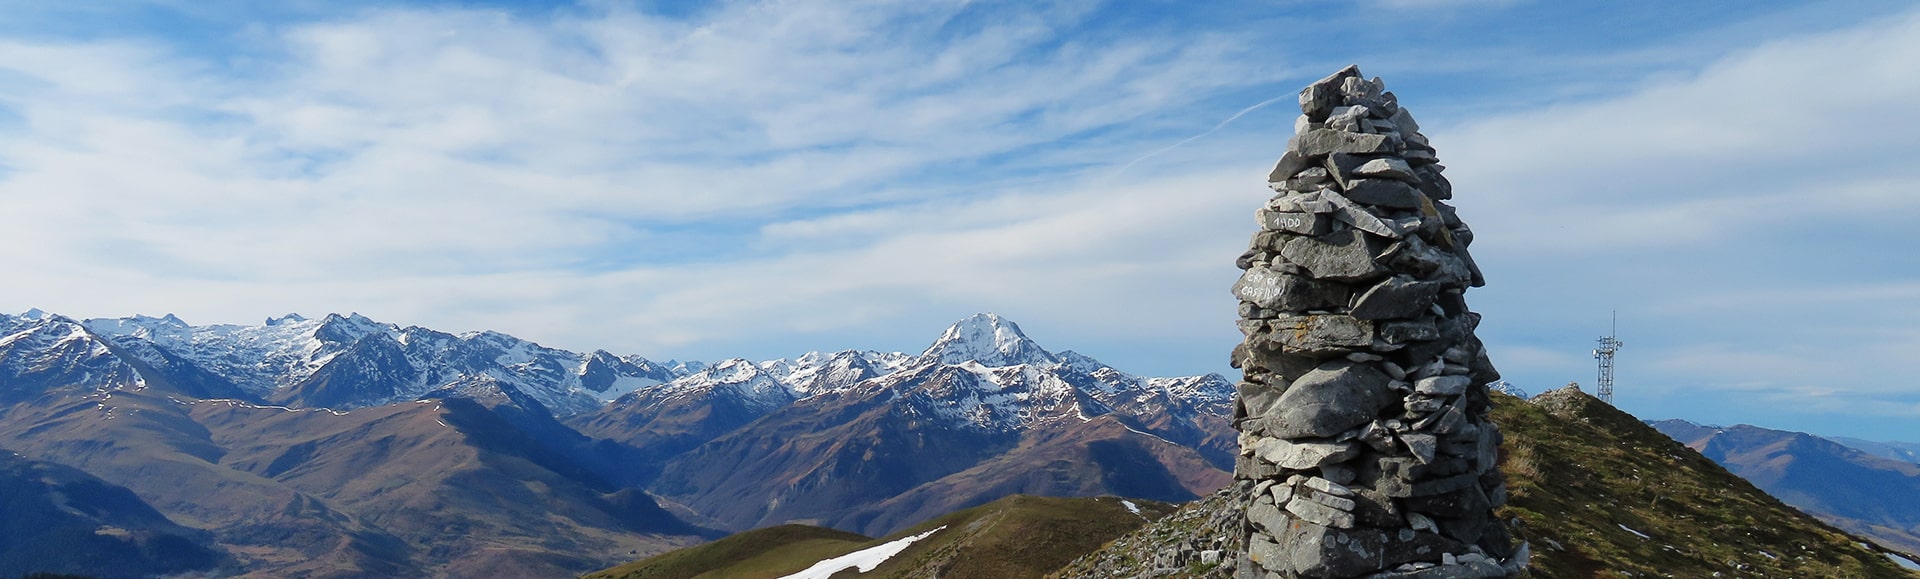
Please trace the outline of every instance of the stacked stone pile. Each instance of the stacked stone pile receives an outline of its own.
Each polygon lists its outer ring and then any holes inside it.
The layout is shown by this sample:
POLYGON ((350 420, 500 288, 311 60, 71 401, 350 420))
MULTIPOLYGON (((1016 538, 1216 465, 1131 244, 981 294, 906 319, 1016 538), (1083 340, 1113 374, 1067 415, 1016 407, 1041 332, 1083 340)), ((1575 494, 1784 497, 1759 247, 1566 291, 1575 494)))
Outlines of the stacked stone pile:
POLYGON ((1480 315, 1468 311, 1462 292, 1485 284, 1467 249, 1473 234, 1446 203, 1452 192, 1433 149, 1393 93, 1349 67, 1302 90, 1295 136, 1269 178, 1276 195, 1256 214, 1260 229, 1237 265, 1246 272, 1234 286, 1245 339, 1232 358, 1244 372, 1235 407, 1242 448, 1235 475, 1255 486, 1246 508, 1246 559, 1237 568, 1238 577, 1357 577, 1398 578, 1506 577, 1518 574, 1526 556, 1491 514, 1507 493, 1496 464, 1501 434, 1487 418, 1490 407, 1486 384, 1500 379, 1474 332, 1480 315))

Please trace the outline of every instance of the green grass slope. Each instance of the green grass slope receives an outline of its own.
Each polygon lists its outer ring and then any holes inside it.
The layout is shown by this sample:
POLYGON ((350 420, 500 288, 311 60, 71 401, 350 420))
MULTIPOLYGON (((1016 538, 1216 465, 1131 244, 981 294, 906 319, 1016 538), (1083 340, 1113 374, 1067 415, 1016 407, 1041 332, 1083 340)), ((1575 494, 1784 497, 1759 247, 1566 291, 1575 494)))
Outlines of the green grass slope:
POLYGON ((1512 498, 1502 517, 1519 519, 1515 535, 1532 542, 1534 575, 1540 577, 1718 576, 1873 578, 1913 578, 1875 549, 1862 547, 1859 540, 1784 504, 1710 460, 1625 413, 1577 390, 1563 389, 1543 394, 1530 403, 1498 395, 1493 418, 1508 435, 1502 463, 1512 498))
MULTIPOLYGON (((1634 577, 1683 577, 1910 578, 1920 576, 1899 568, 1886 553, 1784 504, 1710 460, 1613 407, 1574 389, 1541 394, 1533 403, 1495 393, 1493 418, 1505 434, 1502 463, 1511 497, 1499 518, 1510 522, 1516 535, 1532 544, 1531 578, 1634 577)), ((1202 577, 1220 579, 1232 576, 1227 565, 1205 565, 1188 557, 1205 549, 1238 550, 1238 522, 1222 515, 1244 503, 1233 485, 1081 558, 1053 575, 1062 578, 1202 577)))
POLYGON ((804 570, 819 561, 938 529, 861 577, 892 578, 952 577, 985 577, 1008 579, 1040 577, 1073 559, 1177 509, 1173 504, 1129 499, 1141 512, 1135 515, 1118 497, 1060 498, 1015 495, 973 508, 953 512, 880 539, 869 540, 858 535, 816 527, 787 525, 743 532, 712 543, 675 551, 585 576, 592 579, 773 578, 804 570))
POLYGON ((781 576, 804 568, 817 561, 853 551, 874 541, 864 536, 828 528, 789 524, 737 533, 714 542, 670 552, 586 575, 585 579, 662 579, 739 577, 743 579, 781 576))

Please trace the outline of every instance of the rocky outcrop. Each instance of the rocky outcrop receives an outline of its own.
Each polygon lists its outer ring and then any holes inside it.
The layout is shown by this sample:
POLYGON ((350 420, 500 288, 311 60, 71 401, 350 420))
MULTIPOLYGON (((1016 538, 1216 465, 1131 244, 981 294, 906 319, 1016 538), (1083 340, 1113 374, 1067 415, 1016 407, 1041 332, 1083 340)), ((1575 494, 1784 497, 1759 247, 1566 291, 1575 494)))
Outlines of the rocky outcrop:
POLYGON ((1487 384, 1500 378, 1473 332, 1481 317, 1468 310, 1462 293, 1485 282, 1467 249, 1474 235, 1445 202, 1453 195, 1433 149, 1393 93, 1349 67, 1302 90, 1296 134, 1269 177, 1276 194, 1256 215, 1260 228, 1237 264, 1245 273, 1231 290, 1239 299, 1244 342, 1234 350, 1233 363, 1244 371, 1234 412, 1242 446, 1234 475, 1252 488, 1245 510, 1245 558, 1237 564, 1236 577, 1352 577, 1403 578, 1503 577, 1517 574, 1526 557, 1491 513, 1507 496, 1496 462, 1502 434, 1489 420, 1487 384))

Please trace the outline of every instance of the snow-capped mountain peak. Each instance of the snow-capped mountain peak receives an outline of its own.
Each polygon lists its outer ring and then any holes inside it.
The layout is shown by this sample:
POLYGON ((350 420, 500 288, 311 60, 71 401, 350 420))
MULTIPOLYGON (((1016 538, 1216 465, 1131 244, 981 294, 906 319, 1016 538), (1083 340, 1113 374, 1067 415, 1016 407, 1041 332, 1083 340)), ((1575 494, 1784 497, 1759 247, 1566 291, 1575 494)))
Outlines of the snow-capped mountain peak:
POLYGON ((951 326, 921 355, 921 359, 936 360, 942 364, 959 364, 971 361, 990 367, 1001 367, 1025 364, 1051 364, 1059 362, 1058 358, 1027 337, 1014 322, 992 313, 980 313, 967 317, 951 326))

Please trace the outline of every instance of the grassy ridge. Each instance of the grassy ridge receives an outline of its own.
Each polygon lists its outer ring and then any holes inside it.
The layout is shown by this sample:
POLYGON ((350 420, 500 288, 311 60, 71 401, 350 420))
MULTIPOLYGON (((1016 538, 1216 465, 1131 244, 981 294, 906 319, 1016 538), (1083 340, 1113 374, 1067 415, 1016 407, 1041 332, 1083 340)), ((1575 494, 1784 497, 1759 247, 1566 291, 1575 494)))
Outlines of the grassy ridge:
MULTIPOLYGON (((1873 579, 1912 579, 1920 575, 1900 568, 1885 553, 1782 503, 1708 459, 1624 413, 1576 390, 1545 393, 1533 403, 1495 393, 1494 420, 1506 435, 1502 459, 1512 500, 1499 514, 1532 548, 1532 578, 1634 577, 1775 577, 1873 579)), ((1017 496, 940 517, 895 535, 912 535, 944 525, 948 528, 913 545, 865 577, 1039 577, 1057 569, 1069 577, 1226 577, 1224 566, 1189 565, 1176 569, 1155 569, 1160 554, 1196 545, 1212 548, 1236 544, 1237 524, 1210 524, 1237 502, 1223 493, 1191 504, 1172 517, 1172 506, 1136 500, 1146 516, 1131 515, 1114 498, 1066 499, 1017 496)), ((885 538, 786 561, 783 573, 747 575, 750 559, 731 566, 707 568, 713 577, 768 577, 801 570, 813 562, 883 542, 885 538)), ((693 577, 661 574, 630 577, 693 577)), ((658 561, 692 549, 641 562, 658 561)))
POLYGON ((591 579, 773 578, 803 570, 816 562, 901 538, 946 527, 912 545, 863 577, 985 577, 1011 579, 1039 577, 1125 533, 1175 511, 1175 505, 1143 500, 1130 500, 1141 512, 1135 515, 1118 497, 1061 498, 1014 495, 980 506, 950 513, 879 540, 819 527, 786 525, 740 533, 713 543, 671 552, 585 576, 591 579))
POLYGON ((1912 578, 1881 553, 1860 546, 1856 539, 1784 504, 1706 458, 1621 411, 1576 390, 1560 390, 1541 395, 1532 403, 1497 394, 1493 419, 1507 435, 1502 467, 1507 476, 1511 499, 1500 518, 1520 520, 1515 533, 1532 544, 1535 577, 1738 576, 1757 577, 1912 578))
POLYGON ((803 569, 817 561, 853 551, 873 541, 865 536, 832 529, 802 525, 783 525, 738 533, 711 543, 678 550, 587 575, 586 579, 669 579, 723 577, 747 579, 778 577, 803 569))

